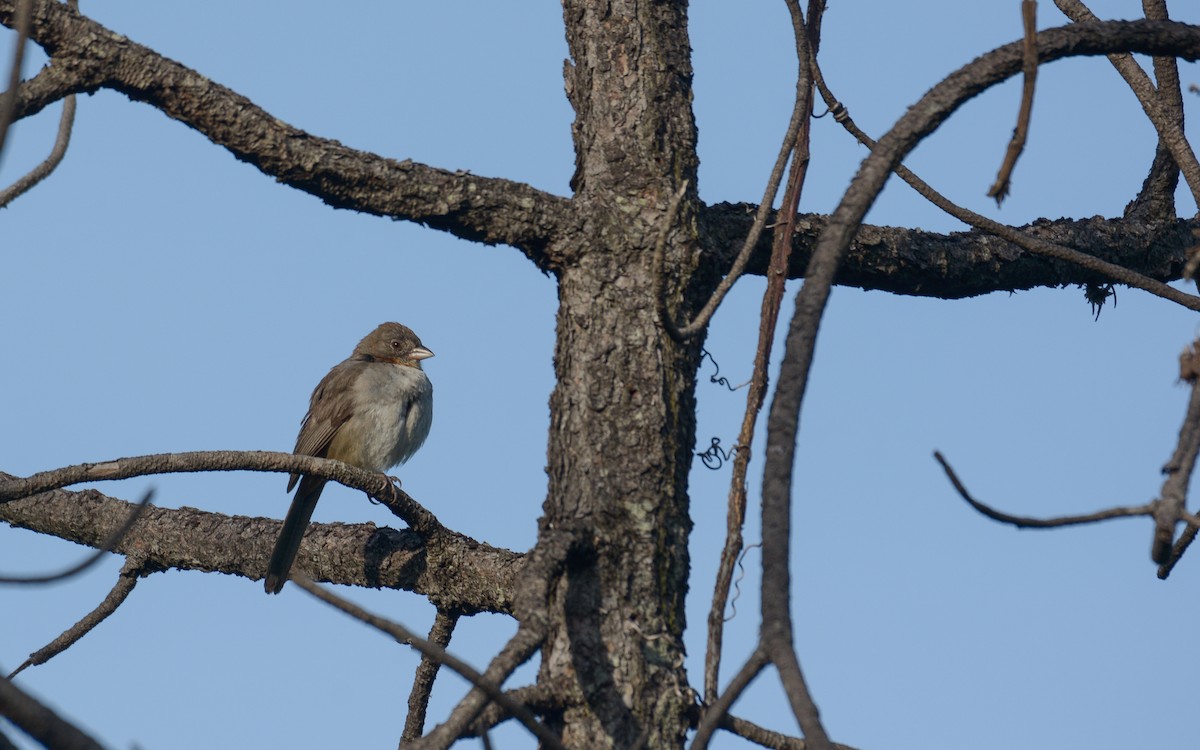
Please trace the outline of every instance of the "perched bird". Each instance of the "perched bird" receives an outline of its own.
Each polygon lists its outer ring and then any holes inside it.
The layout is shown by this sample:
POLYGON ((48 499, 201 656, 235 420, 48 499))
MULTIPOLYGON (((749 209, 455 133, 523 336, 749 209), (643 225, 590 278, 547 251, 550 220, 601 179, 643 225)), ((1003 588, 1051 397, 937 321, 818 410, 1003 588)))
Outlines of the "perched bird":
MULTIPOLYGON (((432 421, 432 386, 420 363, 433 356, 412 330, 403 325, 391 322, 382 324, 360 341, 351 356, 330 370, 314 390, 298 436, 294 454, 333 458, 370 471, 383 472, 409 459, 426 440, 432 421)), ((327 480, 314 476, 291 474, 287 491, 300 482, 270 559, 264 586, 268 593, 278 593, 285 584, 317 502, 327 480)))

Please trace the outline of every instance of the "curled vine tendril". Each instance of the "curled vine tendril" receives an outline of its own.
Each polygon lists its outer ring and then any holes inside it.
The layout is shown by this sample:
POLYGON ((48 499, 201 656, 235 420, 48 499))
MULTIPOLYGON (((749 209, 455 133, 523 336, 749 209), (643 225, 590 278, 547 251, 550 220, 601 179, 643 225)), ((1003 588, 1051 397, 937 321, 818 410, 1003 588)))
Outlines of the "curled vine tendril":
POLYGON ((713 364, 714 371, 710 378, 710 383, 721 385, 725 387, 730 391, 735 391, 742 386, 735 386, 730 383, 727 378, 720 376, 720 369, 718 364, 715 359, 707 349, 702 349, 701 354, 701 363, 706 358, 713 364))
POLYGON ((736 447, 726 450, 721 446, 719 437, 713 437, 709 446, 706 450, 696 453, 706 468, 713 470, 720 469, 726 461, 730 460, 736 451, 736 447))

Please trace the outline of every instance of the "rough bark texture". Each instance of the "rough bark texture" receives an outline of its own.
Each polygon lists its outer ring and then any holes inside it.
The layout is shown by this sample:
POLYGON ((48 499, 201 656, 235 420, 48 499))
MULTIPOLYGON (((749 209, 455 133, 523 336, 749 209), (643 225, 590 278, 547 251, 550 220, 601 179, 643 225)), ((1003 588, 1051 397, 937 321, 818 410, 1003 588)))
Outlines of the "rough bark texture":
MULTIPOLYGON (((317 580, 364 586, 420 591, 442 607, 466 613, 483 611, 510 612, 515 584, 523 564, 523 555, 489 546, 449 531, 427 538, 410 531, 365 524, 312 524, 302 544, 301 555, 317 580)), ((191 508, 170 509, 150 507, 112 551, 141 557, 150 569, 207 571, 258 579, 264 575, 270 540, 279 533, 279 520, 218 514, 191 508)), ((127 518, 135 505, 93 490, 74 492, 59 490, 0 504, 0 519, 13 526, 46 533, 87 546, 100 547, 127 518)))
MULTIPOLYGON (((562 715, 563 743, 569 747, 632 747, 643 737, 653 747, 679 746, 686 730, 691 696, 681 669, 689 530, 687 476, 694 437, 694 392, 699 344, 681 347, 668 338, 657 321, 652 263, 654 241, 668 202, 682 180, 696 177, 695 128, 690 107, 691 75, 685 9, 681 3, 625 0, 606 5, 568 0, 563 6, 573 65, 566 70, 567 92, 576 111, 576 205, 582 218, 580 230, 562 238, 558 255, 567 258, 560 273, 558 327, 549 442, 549 487, 543 525, 572 527, 585 536, 553 595, 551 632, 541 660, 544 679, 572 677, 583 687, 585 701, 562 715)), ((668 265, 683 275, 698 262, 684 244, 671 250, 668 265)))

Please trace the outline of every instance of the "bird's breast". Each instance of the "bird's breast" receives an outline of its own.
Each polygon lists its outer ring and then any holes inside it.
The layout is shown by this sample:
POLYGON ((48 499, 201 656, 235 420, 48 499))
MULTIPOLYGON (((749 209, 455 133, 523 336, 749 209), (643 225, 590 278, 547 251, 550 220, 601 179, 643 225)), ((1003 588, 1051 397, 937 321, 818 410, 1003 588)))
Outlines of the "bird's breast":
POLYGON ((432 419, 432 385, 423 371, 415 367, 386 363, 374 363, 364 369, 353 386, 353 413, 332 441, 328 455, 369 470, 383 472, 405 461, 422 445, 428 434, 432 419))

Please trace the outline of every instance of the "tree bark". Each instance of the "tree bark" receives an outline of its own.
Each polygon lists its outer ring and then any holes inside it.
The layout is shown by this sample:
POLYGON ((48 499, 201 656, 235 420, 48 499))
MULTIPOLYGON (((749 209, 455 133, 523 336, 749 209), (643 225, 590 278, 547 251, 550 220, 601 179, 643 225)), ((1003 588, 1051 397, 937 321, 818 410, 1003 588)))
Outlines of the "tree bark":
MULTIPOLYGON (((695 126, 691 110, 691 69, 685 5, 677 2, 620 0, 607 4, 569 0, 563 7, 572 59, 565 72, 567 92, 577 114, 573 129, 577 157, 574 181, 580 230, 562 238, 557 254, 567 259, 560 273, 555 364, 557 384, 550 401, 549 486, 542 527, 575 529, 575 551, 551 594, 550 631, 542 654, 541 679, 579 681, 584 703, 567 709, 561 720, 564 746, 576 748, 678 747, 683 740, 693 699, 682 668, 685 593, 687 588, 689 520, 687 478, 695 436, 694 397, 699 341, 679 345, 668 337, 658 319, 655 294, 654 244, 670 198, 685 178, 696 184, 695 126)), ((685 232, 675 232, 667 250, 667 267, 673 269, 668 298, 686 308, 712 285, 695 277, 700 254, 685 232)), ((695 212, 688 206, 675 221, 684 225, 695 212)))

